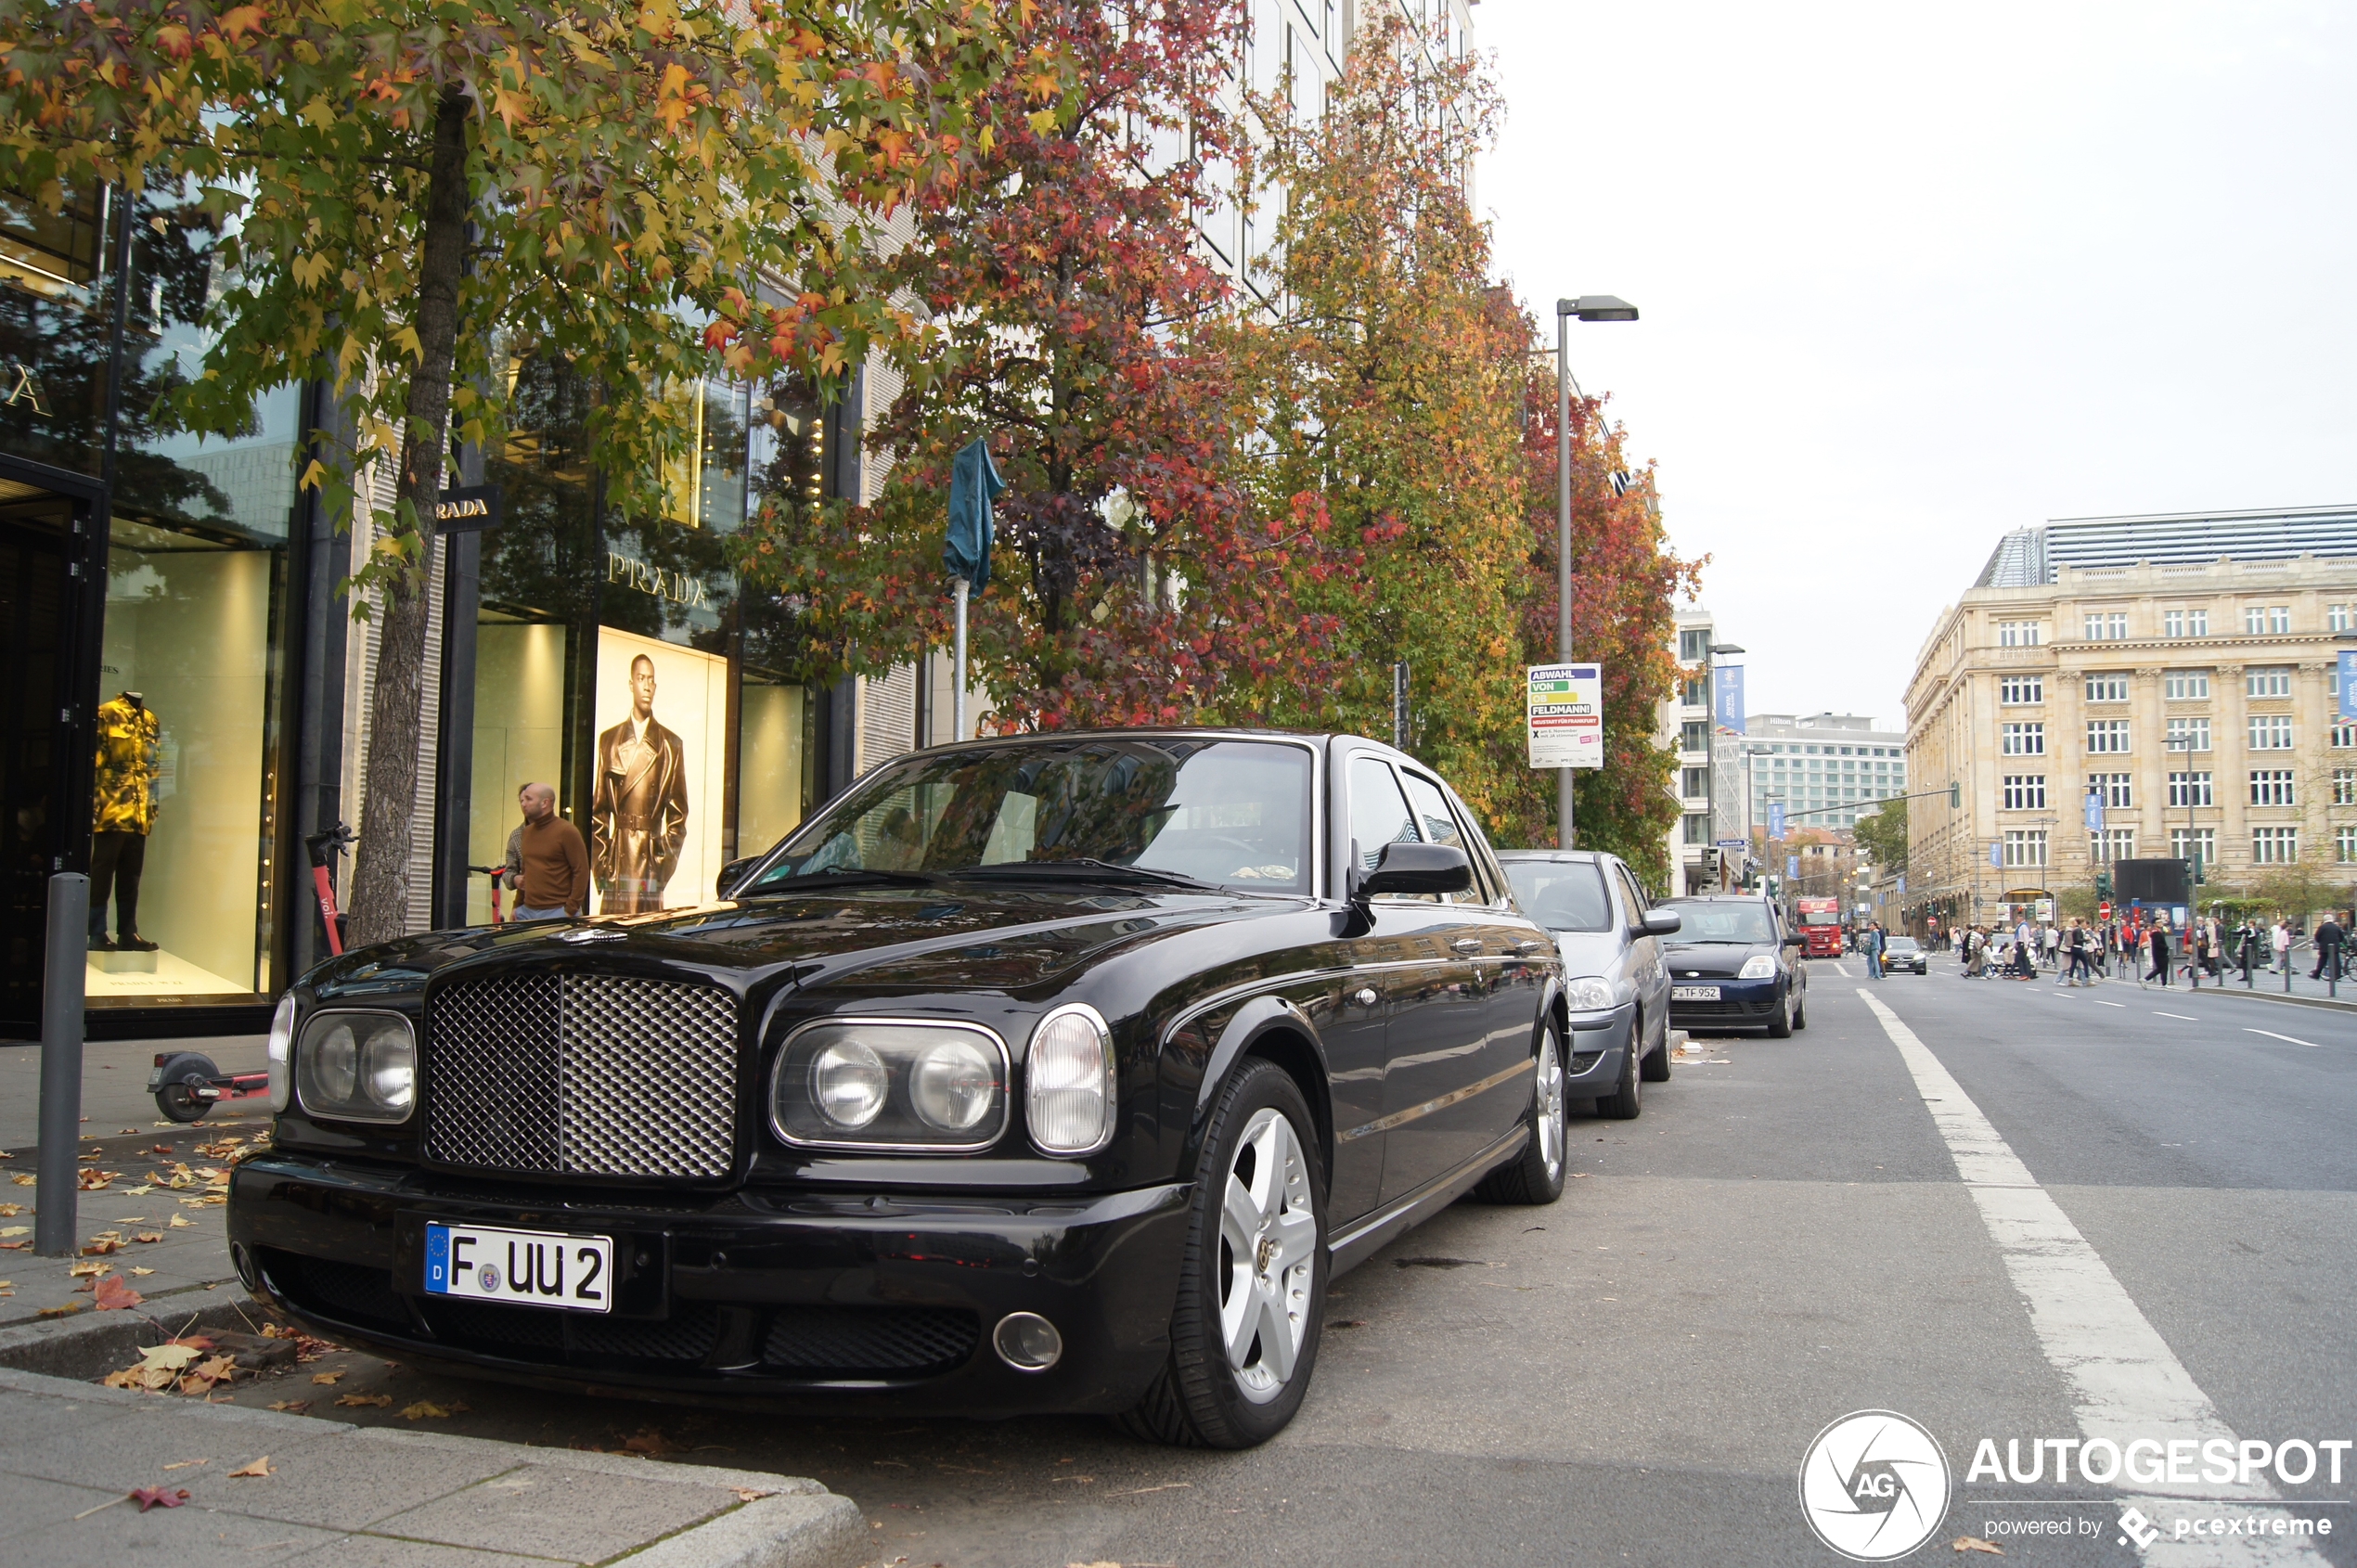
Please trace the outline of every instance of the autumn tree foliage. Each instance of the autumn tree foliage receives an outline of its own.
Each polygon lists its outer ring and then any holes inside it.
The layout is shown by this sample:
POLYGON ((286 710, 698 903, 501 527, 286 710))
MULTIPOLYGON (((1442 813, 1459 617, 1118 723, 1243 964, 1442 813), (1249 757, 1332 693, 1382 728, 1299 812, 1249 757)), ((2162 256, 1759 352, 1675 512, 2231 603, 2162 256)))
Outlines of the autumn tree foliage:
POLYGON ((1320 493, 1339 533, 1363 553, 1359 572, 1299 585, 1301 599, 1339 621, 1345 678, 1288 691, 1279 712, 1288 723, 1389 736, 1393 663, 1410 664, 1415 751, 1445 773, 1493 827, 1516 819, 1522 769, 1522 602, 1528 542, 1523 509, 1520 403, 1529 332, 1517 309, 1490 281, 1490 241, 1463 188, 1475 153, 1489 137, 1499 106, 1475 61, 1445 58, 1390 6, 1362 11, 1347 70, 1323 105, 1293 104, 1289 91, 1260 106, 1269 135, 1255 174, 1283 195, 1269 264, 1280 306, 1273 317, 1244 324, 1237 347, 1268 453, 1261 476, 1272 494, 1320 493))
MULTIPOLYGON (((1657 713, 1689 672, 1679 664, 1673 643, 1675 600, 1699 592, 1702 561, 1683 561, 1668 546, 1652 470, 1636 469, 1625 456, 1624 431, 1604 418, 1602 398, 1575 398, 1571 404, 1574 596, 1572 646, 1578 658, 1603 664, 1605 764, 1576 776, 1576 816, 1579 845, 1619 855, 1653 887, 1668 889, 1672 871, 1666 845, 1682 813, 1676 787, 1677 754, 1656 741, 1657 713)), ((1557 389, 1552 366, 1534 365, 1524 384, 1521 519, 1526 551, 1521 639, 1531 662, 1552 662, 1557 648, 1558 473, 1557 389)), ((1552 775, 1528 770, 1502 830, 1513 843, 1552 844, 1556 813, 1552 775)))
POLYGON ((1018 74, 993 87, 979 111, 992 129, 967 177, 918 197, 915 238, 894 258, 890 281, 928 317, 924 332, 892 350, 905 385, 869 439, 896 465, 877 503, 852 510, 773 497, 740 538, 741 570, 805 603, 808 676, 883 670, 948 639, 950 598, 941 558, 953 455, 976 436, 986 437, 1008 491, 998 499, 995 574, 972 607, 972 664, 1005 728, 1264 719, 1277 686, 1320 676, 1333 624, 1292 602, 1291 585, 1346 568, 1315 497, 1239 482, 1243 422, 1225 350, 1233 289, 1197 245, 1196 216, 1212 199, 1207 173, 1234 155, 1235 121, 1221 98, 1224 66, 1239 46, 1239 12, 1226 0, 1048 0, 1014 26, 1021 56, 1067 60, 1076 84, 1059 115, 1036 113, 1037 85, 1018 74))
MULTIPOLYGON (((406 921, 433 523, 449 441, 497 442, 511 353, 564 358, 600 393, 589 419, 591 450, 618 507, 651 506, 664 458, 684 438, 646 392, 675 379, 785 365, 838 384, 875 340, 908 326, 875 278, 872 232, 882 214, 958 176, 975 150, 970 107, 1010 64, 992 8, 977 0, 7 0, 0 6, 0 181, 51 206, 100 181, 190 192, 216 225, 223 287, 208 310, 202 373, 174 390, 172 418, 192 431, 236 431, 264 391, 317 375, 331 384, 340 419, 302 477, 341 516, 371 462, 395 465, 397 512, 357 580, 376 592, 383 624, 352 913, 357 940, 397 935, 406 921)), ((1061 84, 1058 61, 1022 62, 1036 93, 1061 84)))

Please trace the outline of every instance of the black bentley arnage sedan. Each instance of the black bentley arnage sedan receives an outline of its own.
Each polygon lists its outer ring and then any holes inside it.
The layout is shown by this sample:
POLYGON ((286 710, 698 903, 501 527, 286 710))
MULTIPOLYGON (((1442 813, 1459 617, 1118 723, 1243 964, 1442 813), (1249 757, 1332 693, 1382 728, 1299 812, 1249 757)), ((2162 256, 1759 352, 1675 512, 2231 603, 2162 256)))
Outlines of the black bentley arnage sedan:
POLYGON ((1236 731, 1127 731, 1015 738, 911 753, 871 773, 698 908, 430 933, 352 953, 312 970, 279 1006, 270 1044, 276 1136, 232 1177, 228 1232, 246 1284, 317 1330, 425 1365, 572 1390, 863 1412, 1106 1411, 1146 1438, 1242 1447, 1283 1428, 1312 1376, 1327 1281, 1461 1195, 1543 1204, 1562 1191, 1565 1150, 1560 967, 1550 934, 1524 917, 1479 828, 1445 783, 1406 756, 1363 739, 1236 731))

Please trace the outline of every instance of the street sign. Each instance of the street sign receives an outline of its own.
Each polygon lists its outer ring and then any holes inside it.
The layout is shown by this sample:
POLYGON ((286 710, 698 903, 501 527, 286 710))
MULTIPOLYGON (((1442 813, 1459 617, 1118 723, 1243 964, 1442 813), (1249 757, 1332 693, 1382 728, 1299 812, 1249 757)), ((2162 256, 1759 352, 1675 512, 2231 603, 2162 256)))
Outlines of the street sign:
POLYGON ((2034 902, 2033 918, 2040 924, 2051 923, 2054 919, 2054 905, 2053 899, 2039 899, 2034 902))
POLYGON ((2099 903, 2099 919, 2107 920, 2112 917, 2112 905, 2107 899, 2099 903))
POLYGON ((1768 808, 1769 816, 1769 836, 1772 839, 1783 839, 1785 835, 1785 807, 1783 802, 1771 802, 1768 808))
POLYGON ((2344 721, 2357 721, 2357 649, 2339 650, 2338 657, 2338 715, 2344 721))
POLYGON ((1714 840, 1714 847, 1728 850, 1740 850, 1746 847, 1746 841, 1742 839, 1730 838, 1714 840))
POLYGON ((1744 734, 1745 719, 1745 667, 1741 665, 1718 665, 1711 670, 1714 688, 1714 723, 1719 731, 1738 735, 1744 734))
POLYGON ((1563 663, 1526 667, 1526 734, 1529 766, 1536 768, 1600 768, 1604 765, 1600 663, 1563 663))

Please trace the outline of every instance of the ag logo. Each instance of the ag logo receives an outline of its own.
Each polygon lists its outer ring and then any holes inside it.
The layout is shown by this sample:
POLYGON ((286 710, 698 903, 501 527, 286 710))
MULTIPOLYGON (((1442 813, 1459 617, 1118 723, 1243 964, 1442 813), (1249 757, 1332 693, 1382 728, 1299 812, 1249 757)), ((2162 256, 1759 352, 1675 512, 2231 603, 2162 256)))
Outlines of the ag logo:
POLYGON ((1799 1494, 1804 1514, 1813 1532, 1832 1550, 1852 1561, 1876 1562, 1903 1557, 1937 1532, 1950 1507, 1952 1476, 1943 1451, 1928 1431, 1907 1417, 1890 1411, 1868 1410, 1847 1415, 1822 1429, 1808 1448, 1799 1473, 1799 1494))

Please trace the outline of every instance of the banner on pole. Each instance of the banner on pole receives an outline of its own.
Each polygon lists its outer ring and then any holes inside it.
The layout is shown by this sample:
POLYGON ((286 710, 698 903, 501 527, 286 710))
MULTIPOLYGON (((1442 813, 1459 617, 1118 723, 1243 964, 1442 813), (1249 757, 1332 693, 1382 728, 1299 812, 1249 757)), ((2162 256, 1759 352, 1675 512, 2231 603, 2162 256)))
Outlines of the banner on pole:
POLYGON ((1745 665, 1714 665, 1710 673, 1714 689, 1714 725, 1720 733, 1741 735, 1745 732, 1745 665))
POLYGON ((1768 806, 1769 819, 1769 836, 1772 839, 1783 839, 1785 835, 1785 807, 1783 802, 1771 802, 1768 806))
POLYGON ((1600 663, 1560 663, 1526 667, 1526 732, 1529 766, 1536 768, 1602 768, 1604 761, 1600 663))
POLYGON ((2338 653, 2338 715, 2343 722, 2357 722, 2357 649, 2343 649, 2338 653))

